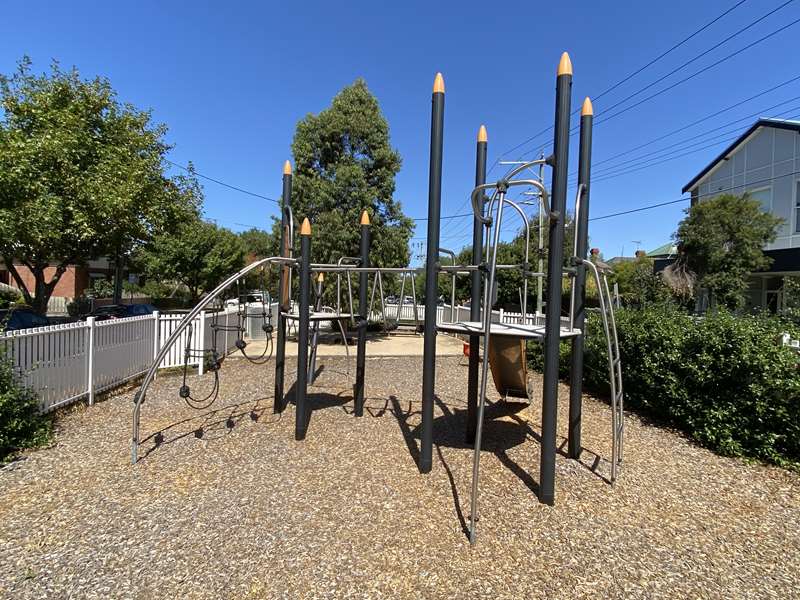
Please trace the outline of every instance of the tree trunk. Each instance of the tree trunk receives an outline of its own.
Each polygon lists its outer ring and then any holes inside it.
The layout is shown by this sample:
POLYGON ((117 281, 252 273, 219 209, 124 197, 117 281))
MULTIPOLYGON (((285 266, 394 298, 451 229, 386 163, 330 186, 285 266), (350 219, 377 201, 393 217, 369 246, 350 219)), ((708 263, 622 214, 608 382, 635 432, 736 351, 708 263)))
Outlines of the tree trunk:
POLYGON ((31 294, 13 263, 13 258, 5 256, 4 261, 8 269, 17 285, 19 290, 22 293, 25 304, 32 305, 33 302, 31 294))
POLYGON ((113 303, 118 305, 122 303, 122 281, 124 261, 124 257, 121 252, 118 252, 115 258, 113 303))
POLYGON ((25 301, 36 313, 46 315, 49 300, 58 282, 63 274, 66 270, 66 264, 63 263, 58 266, 52 279, 48 282, 45 281, 45 269, 50 265, 47 263, 40 263, 32 264, 23 260, 23 264, 30 270, 34 277, 35 284, 33 295, 23 281, 12 260, 8 258, 4 259, 15 281, 19 287, 25 301))

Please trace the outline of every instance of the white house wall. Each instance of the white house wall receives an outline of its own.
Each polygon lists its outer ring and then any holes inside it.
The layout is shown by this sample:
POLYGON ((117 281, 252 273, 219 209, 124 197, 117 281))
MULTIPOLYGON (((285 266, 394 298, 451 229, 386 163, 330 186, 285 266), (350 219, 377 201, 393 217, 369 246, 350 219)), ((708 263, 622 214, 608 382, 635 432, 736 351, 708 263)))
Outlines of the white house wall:
POLYGON ((778 249, 800 247, 800 236, 796 203, 797 183, 800 179, 800 134, 794 131, 767 127, 762 127, 740 145, 738 149, 696 184, 701 199, 724 193, 741 194, 745 192, 757 192, 768 199, 770 212, 784 220, 778 231, 778 236, 774 243, 768 245, 765 249, 778 249))

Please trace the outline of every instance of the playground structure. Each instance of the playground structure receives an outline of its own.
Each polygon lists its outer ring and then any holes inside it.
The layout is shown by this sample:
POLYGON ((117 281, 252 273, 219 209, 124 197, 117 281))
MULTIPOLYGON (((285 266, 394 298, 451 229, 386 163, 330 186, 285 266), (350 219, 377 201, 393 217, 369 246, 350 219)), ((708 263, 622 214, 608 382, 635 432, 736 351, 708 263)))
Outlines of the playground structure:
MULTIPOLYGON (((575 200, 576 234, 572 257, 563 256, 564 230, 567 207, 567 184, 571 103, 572 67, 568 54, 563 54, 557 70, 553 155, 517 164, 498 181, 486 183, 487 132, 482 125, 477 140, 475 186, 470 196, 473 215, 473 243, 471 264, 456 266, 454 253, 439 246, 445 83, 440 73, 435 77, 432 100, 426 268, 370 266, 370 219, 366 207, 361 214, 359 257, 342 257, 335 263, 312 263, 312 225, 306 217, 299 230, 299 257, 293 257, 295 226, 291 208, 292 170, 287 160, 283 173, 280 255, 258 260, 222 282, 193 309, 165 343, 134 397, 132 460, 138 462, 141 410, 159 362, 197 313, 223 298, 226 291, 248 274, 260 268, 263 280, 272 267, 279 268, 277 328, 274 344, 275 375, 273 411, 284 412, 289 401, 284 393, 287 325, 295 321, 298 347, 295 389, 295 440, 305 439, 309 424, 308 385, 313 382, 319 324, 325 321, 337 323, 346 346, 345 322, 357 331, 355 380, 353 386, 354 416, 364 416, 367 325, 379 292, 384 329, 392 329, 384 296, 383 275, 400 275, 401 291, 395 320, 399 322, 407 279, 412 283, 415 328, 419 328, 414 278, 424 273, 425 281, 422 392, 422 418, 418 467, 423 474, 432 471, 436 338, 439 332, 467 336, 469 345, 466 442, 474 445, 469 528, 470 543, 475 543, 478 518, 480 459, 489 372, 501 397, 535 399, 527 377, 526 345, 530 340, 544 344, 539 501, 554 505, 559 341, 570 340, 572 346, 567 456, 576 460, 581 454, 581 416, 586 278, 588 269, 597 287, 608 358, 612 413, 611 483, 616 480, 623 449, 623 412, 622 369, 606 266, 587 259, 593 109, 588 97, 581 109, 578 184, 575 200), (530 269, 530 223, 521 205, 506 196, 514 188, 534 188, 538 193, 541 214, 549 227, 548 271, 530 269), (517 270, 522 276, 521 302, 522 324, 492 323, 492 308, 497 286, 498 270, 517 270), (445 275, 453 280, 451 306, 454 311, 456 276, 470 276, 471 298, 469 321, 456 321, 452 311, 450 321, 437 323, 438 277, 445 275), (521 263, 498 264, 498 250, 505 209, 513 210, 522 218, 525 242, 521 263), (528 280, 547 281, 547 312, 528 315, 528 280), (322 287, 326 274, 336 277, 336 307, 322 307, 322 287), (565 276, 572 278, 569 314, 561 316, 562 281, 565 276), (297 277, 297 313, 291 311, 292 283, 297 277), (549 192, 543 180, 543 168, 553 169, 549 192), (358 275, 358 302, 354 303, 351 277, 358 275), (342 306, 342 276, 347 282, 347 309, 342 306), (451 256, 451 265, 442 265, 442 253, 451 256), (478 364, 481 344, 487 359, 478 364)), ((215 385, 206 399, 195 403, 200 409, 217 399, 222 358, 213 347, 210 356, 215 385)), ((184 400, 192 397, 185 376, 179 394, 184 400)), ((265 329, 272 356, 272 323, 264 322, 265 329)), ((235 347, 245 355, 246 341, 239 339, 235 347)), ((244 330, 240 319, 236 332, 244 330)))

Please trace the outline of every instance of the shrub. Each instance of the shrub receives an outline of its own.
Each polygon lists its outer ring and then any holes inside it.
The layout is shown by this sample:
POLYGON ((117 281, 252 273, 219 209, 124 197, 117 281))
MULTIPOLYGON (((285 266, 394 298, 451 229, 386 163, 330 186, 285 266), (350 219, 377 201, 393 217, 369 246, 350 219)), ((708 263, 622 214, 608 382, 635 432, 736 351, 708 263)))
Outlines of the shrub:
POLYGON ((92 300, 84 296, 80 296, 73 299, 72 301, 68 302, 66 306, 68 314, 72 317, 77 317, 89 314, 92 310, 93 305, 92 300))
POLYGON ((38 446, 48 442, 50 435, 50 419, 38 413, 38 402, 35 393, 20 384, 14 375, 10 362, 0 355, 0 464, 8 460, 18 451, 25 448, 38 446))
MULTIPOLYGON (((696 319, 673 308, 662 307, 639 310, 621 310, 616 313, 622 363, 626 408, 635 410, 682 430, 698 442, 724 455, 750 457, 786 466, 800 467, 800 370, 797 353, 780 345, 779 335, 786 330, 797 338, 798 332, 779 319, 765 315, 737 316, 724 312, 709 314, 705 319, 696 319)), ((588 320, 584 376, 587 389, 608 393, 608 368, 605 339, 598 314, 592 314, 588 320)), ((561 375, 566 376, 569 369, 569 344, 562 344, 561 375)), ((540 350, 533 352, 533 366, 541 368, 540 350)))
POLYGON ((109 298, 114 296, 114 284, 112 281, 105 279, 94 279, 88 293, 95 298, 109 298))
POLYGON ((8 308, 13 304, 18 303, 22 301, 22 295, 18 292, 12 288, 8 287, 0 287, 0 309, 4 309, 8 308))

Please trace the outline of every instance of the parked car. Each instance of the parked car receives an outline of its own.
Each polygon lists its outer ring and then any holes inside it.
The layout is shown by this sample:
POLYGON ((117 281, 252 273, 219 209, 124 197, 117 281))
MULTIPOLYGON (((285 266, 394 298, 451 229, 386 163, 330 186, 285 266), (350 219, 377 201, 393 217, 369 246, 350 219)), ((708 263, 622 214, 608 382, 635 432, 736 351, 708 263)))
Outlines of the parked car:
POLYGON ((97 307, 85 317, 94 317, 96 321, 100 321, 123 318, 129 316, 126 305, 107 305, 105 306, 97 307))
POLYGON ((240 302, 244 302, 248 304, 253 303, 261 303, 263 300, 263 294, 260 292, 248 292, 248 293, 236 298, 232 298, 225 301, 225 306, 236 306, 240 304, 240 302))
POLYGON ((153 314, 157 309, 154 305, 146 303, 142 303, 138 304, 131 304, 125 306, 126 310, 126 316, 130 317, 135 316, 141 316, 153 314))
POLYGON ((392 295, 385 297, 385 304, 389 304, 391 305, 398 304, 398 300, 396 296, 392 295))
POLYGON ((12 308, 14 309, 0 310, 0 331, 10 331, 50 325, 51 321, 48 317, 39 314, 28 308, 12 308))

